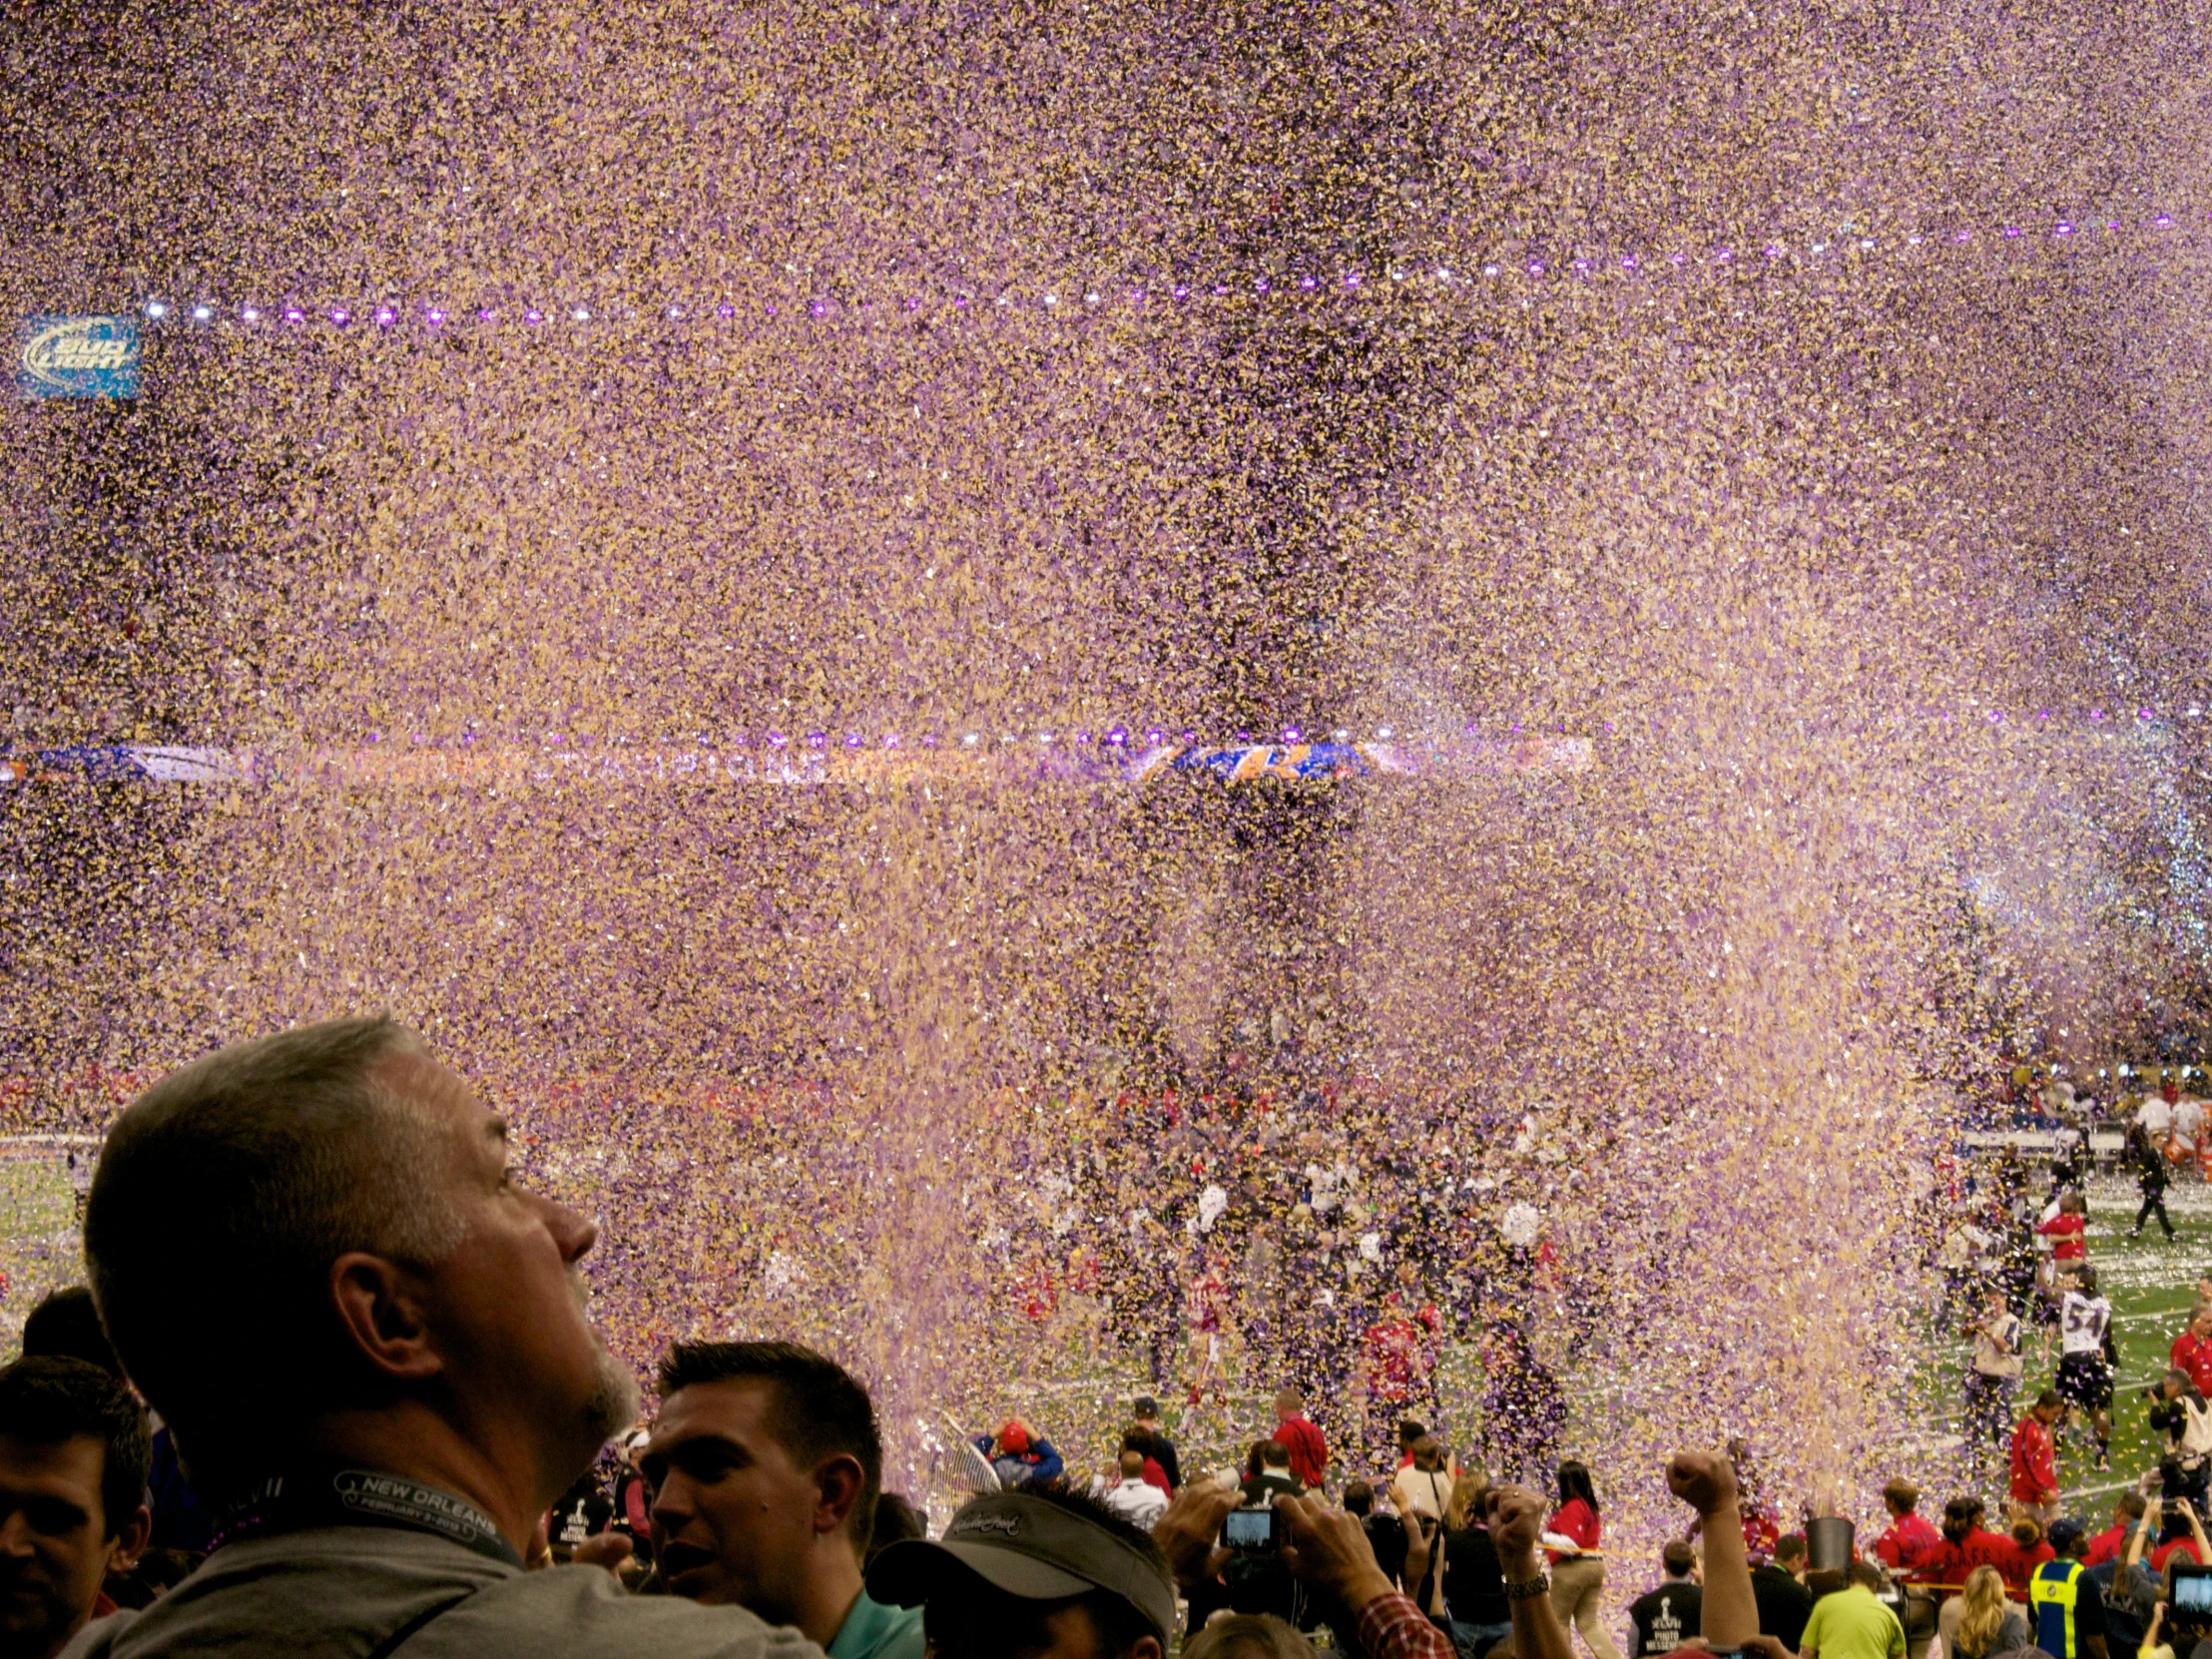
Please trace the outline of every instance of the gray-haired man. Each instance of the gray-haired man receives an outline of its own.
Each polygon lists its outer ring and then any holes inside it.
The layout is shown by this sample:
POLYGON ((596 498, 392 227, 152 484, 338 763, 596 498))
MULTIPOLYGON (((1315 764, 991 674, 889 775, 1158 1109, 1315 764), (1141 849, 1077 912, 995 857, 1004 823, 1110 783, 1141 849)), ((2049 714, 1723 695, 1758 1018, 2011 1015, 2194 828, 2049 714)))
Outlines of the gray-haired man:
POLYGON ((124 1367, 170 1425, 197 1487, 226 1512, 208 1564, 151 1608, 90 1625, 68 1652, 125 1659, 187 1651, 281 1659, 328 1651, 433 1656, 652 1653, 656 1659, 820 1659, 816 1646, 737 1607, 705 1607, 674 1598, 630 1598, 596 1565, 524 1573, 520 1557, 537 1519, 635 1412, 636 1389, 586 1320, 578 1264, 597 1236, 585 1219, 523 1187, 507 1172, 506 1127, 402 1026, 366 1018, 332 1022, 227 1048, 163 1079, 131 1105, 109 1136, 89 1200, 85 1240, 95 1296, 124 1367))

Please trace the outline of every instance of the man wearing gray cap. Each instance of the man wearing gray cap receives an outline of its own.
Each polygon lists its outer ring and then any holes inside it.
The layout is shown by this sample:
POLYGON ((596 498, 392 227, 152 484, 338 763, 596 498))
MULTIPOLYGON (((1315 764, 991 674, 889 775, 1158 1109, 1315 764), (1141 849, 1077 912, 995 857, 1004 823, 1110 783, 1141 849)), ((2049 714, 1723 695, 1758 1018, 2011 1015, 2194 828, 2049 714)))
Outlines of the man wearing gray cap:
POLYGON ((1175 1588, 1165 1559, 1150 1537, 1086 1496, 1061 1490, 1030 1489, 980 1496, 959 1509, 940 1540, 909 1540, 888 1546, 866 1569, 865 1592, 879 1603, 923 1607, 924 1633, 938 1659, 1163 1659, 1176 1616, 1175 1588))

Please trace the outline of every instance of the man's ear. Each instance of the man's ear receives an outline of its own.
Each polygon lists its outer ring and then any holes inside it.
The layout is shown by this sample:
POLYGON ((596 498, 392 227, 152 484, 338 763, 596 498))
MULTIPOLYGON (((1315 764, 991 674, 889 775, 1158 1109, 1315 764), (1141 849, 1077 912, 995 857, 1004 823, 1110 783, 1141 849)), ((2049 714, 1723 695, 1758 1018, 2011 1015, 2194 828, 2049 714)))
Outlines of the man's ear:
POLYGON ((394 1380, 419 1380, 439 1374, 443 1361, 431 1345, 418 1280, 393 1262, 372 1254, 356 1252, 337 1257, 328 1272, 331 1301, 350 1347, 385 1376, 394 1380))
POLYGON ((1164 1659, 1164 1650, 1158 1638, 1148 1634, 1139 1638, 1119 1659, 1164 1659))
POLYGON ((126 1520, 110 1544, 106 1571, 110 1573, 127 1572, 133 1568, 146 1547, 150 1536, 152 1520, 150 1508, 142 1503, 126 1520))
POLYGON ((814 1528, 818 1533, 844 1529, 864 1486, 864 1473, 857 1459, 849 1454, 839 1453, 827 1458, 818 1466, 815 1476, 820 1493, 814 1516, 814 1528))

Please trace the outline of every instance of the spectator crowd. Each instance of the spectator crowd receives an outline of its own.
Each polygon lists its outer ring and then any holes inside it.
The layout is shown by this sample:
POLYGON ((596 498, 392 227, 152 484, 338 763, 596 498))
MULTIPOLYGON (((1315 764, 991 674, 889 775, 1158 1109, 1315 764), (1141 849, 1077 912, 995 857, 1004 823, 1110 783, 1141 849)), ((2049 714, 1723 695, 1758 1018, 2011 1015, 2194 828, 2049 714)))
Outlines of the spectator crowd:
MULTIPOLYGON (((1012 1416, 958 1446, 973 1492, 934 1536, 919 1507, 883 1487, 883 1448, 869 1391, 836 1360, 788 1341, 682 1341, 660 1357, 652 1415, 589 1322, 579 1265, 598 1240, 595 1226, 513 1178, 502 1123, 403 1027, 349 1019, 228 1047, 153 1084, 113 1127, 85 1208, 86 1287, 56 1294, 26 1324, 23 1357, 0 1373, 0 1659, 184 1654, 427 1656, 562 1653, 859 1659, 1309 1659, 1322 1646, 1382 1659, 1572 1659, 1576 1639, 1597 1659, 1720 1652, 1788 1659, 2023 1654, 2106 1659, 2118 1643, 2170 1659, 2212 1628, 2212 1550, 2204 1536, 2205 1405, 2195 1368, 2212 1362, 2212 1311, 2194 1321, 2152 1407, 2174 1451, 2095 1531, 2058 1511, 2053 1435, 2067 1410, 2093 1411, 2086 1364, 2011 1426, 2011 1511, 1993 1532, 1978 1499, 1955 1497, 1933 1524, 1911 1483, 1891 1483, 1886 1528, 1862 1549, 1848 1521, 1816 1513, 1785 1535, 1743 1448, 1675 1455, 1664 1472, 1683 1525, 1649 1563, 1609 1555, 1601 1475, 1571 1456, 1551 1462, 1543 1489, 1490 1475, 1421 1421, 1401 1417, 1390 1457, 1339 1456, 1288 1379, 1240 1468, 1188 1469, 1155 1398, 1140 1397, 1094 1467, 1070 1459, 1032 1420, 1012 1416), (1619 1628, 1607 1616, 1608 1573, 1639 1587, 1619 1628)), ((2000 1303, 1981 1316, 1992 1351, 2018 1350, 2000 1303)), ((2066 1294, 2099 1303, 2084 1261, 2066 1294)))

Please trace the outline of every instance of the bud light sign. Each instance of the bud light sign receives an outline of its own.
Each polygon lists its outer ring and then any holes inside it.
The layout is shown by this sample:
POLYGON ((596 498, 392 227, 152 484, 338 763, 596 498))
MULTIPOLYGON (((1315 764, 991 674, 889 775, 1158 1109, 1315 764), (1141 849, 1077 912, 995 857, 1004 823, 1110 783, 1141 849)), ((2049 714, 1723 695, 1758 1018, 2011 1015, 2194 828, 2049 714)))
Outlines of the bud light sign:
POLYGON ((137 398, 142 347, 136 319, 129 316, 33 316, 23 326, 18 363, 18 388, 24 397, 137 398))

